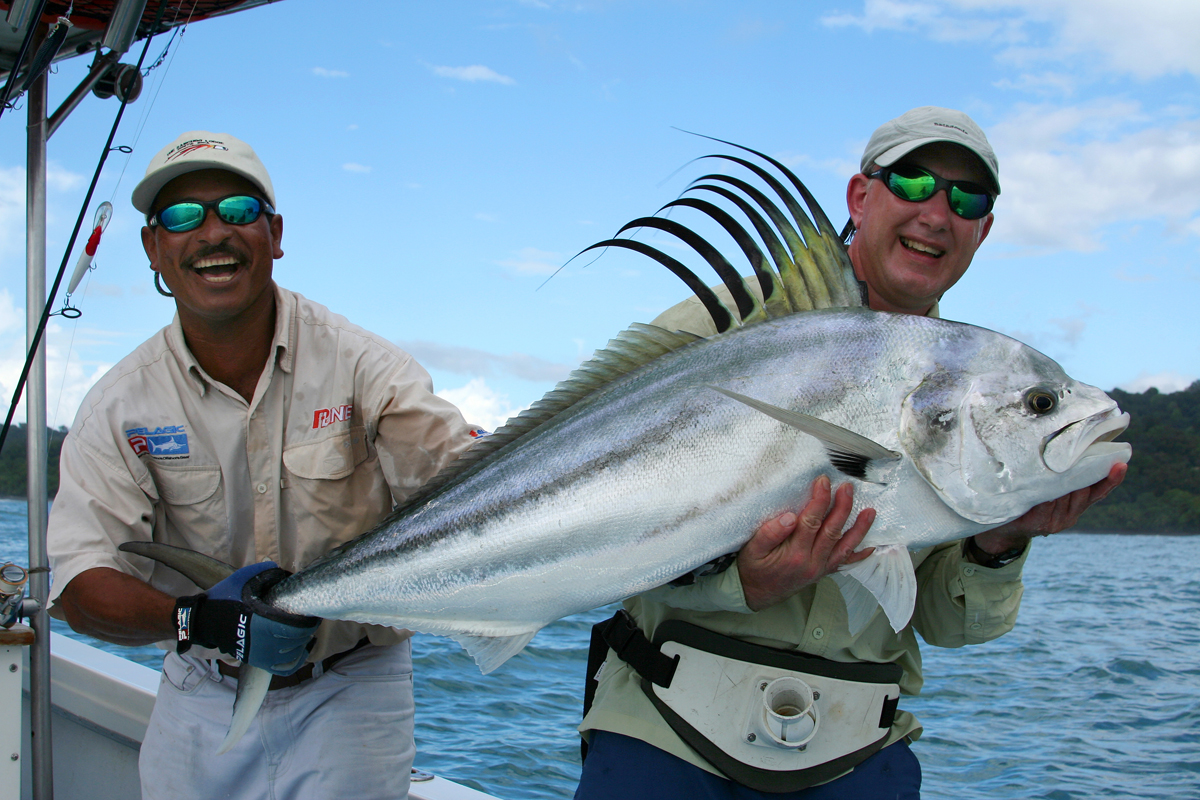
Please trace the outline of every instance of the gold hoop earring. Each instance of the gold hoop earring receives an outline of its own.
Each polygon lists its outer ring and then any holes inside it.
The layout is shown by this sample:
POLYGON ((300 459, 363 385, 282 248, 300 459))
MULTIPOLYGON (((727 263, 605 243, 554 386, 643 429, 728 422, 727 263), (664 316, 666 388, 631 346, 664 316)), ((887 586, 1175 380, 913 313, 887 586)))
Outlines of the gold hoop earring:
POLYGON ((160 273, 154 270, 154 285, 158 293, 164 297, 173 298, 173 294, 163 288, 160 282, 160 273))

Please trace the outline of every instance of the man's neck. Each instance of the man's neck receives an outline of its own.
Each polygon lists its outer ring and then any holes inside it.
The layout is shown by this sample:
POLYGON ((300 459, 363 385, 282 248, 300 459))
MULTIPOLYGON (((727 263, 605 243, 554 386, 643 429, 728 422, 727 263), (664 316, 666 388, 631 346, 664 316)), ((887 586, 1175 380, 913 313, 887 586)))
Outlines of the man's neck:
POLYGON ((263 371, 272 353, 277 309, 273 290, 269 296, 269 303, 254 306, 238 317, 215 322, 188 314, 181 309, 180 320, 187 346, 203 370, 214 379, 228 386, 250 402, 263 371))

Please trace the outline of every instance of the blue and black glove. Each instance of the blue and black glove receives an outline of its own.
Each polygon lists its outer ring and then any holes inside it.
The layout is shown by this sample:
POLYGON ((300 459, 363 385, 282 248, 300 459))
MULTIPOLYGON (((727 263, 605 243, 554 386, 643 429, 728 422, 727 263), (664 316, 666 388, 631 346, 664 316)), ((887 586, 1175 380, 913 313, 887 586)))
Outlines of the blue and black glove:
POLYGON ((238 660, 278 675, 290 675, 302 667, 313 644, 313 637, 321 620, 316 617, 296 615, 284 612, 265 603, 261 597, 271 587, 291 574, 271 561, 263 561, 237 570, 204 593, 178 598, 175 607, 175 621, 178 634, 177 652, 182 654, 195 645, 217 650, 238 660))

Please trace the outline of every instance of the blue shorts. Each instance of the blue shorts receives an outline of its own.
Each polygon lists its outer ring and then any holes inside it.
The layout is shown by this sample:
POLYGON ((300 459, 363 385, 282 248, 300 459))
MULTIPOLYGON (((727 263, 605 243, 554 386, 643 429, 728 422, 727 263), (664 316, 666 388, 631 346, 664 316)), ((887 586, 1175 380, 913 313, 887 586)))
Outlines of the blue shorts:
POLYGON ((831 782, 790 793, 768 793, 756 791, 706 771, 637 739, 605 731, 593 730, 579 786, 574 796, 575 800, 718 800, 920 800, 921 767, 904 740, 892 744, 861 763, 850 773, 831 782))

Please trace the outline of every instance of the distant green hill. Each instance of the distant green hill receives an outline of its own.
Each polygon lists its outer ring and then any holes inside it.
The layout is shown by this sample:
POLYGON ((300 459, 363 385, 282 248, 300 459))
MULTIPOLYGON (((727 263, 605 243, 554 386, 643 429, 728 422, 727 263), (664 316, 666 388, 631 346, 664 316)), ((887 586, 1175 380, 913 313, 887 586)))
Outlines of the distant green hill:
MULTIPOLYGON (((13 497, 24 497, 26 493, 26 448, 27 434, 25 424, 12 425, 0 455, 0 496, 13 497)), ((49 467, 48 478, 49 496, 53 497, 57 490, 59 481, 59 452, 68 429, 64 427, 57 430, 49 428, 49 467)))
POLYGON ((1164 394, 1153 388, 1139 395, 1113 389, 1110 394, 1131 417, 1130 428, 1118 439, 1132 443, 1133 453, 1127 478, 1106 500, 1090 509, 1075 530, 1156 533, 1200 533, 1200 381, 1196 381, 1183 391, 1164 394))
MULTIPOLYGON (((1119 438, 1134 445, 1131 467, 1124 483, 1104 501, 1086 512, 1075 530, 1090 531, 1156 533, 1200 533, 1200 380, 1182 391, 1164 395, 1153 388, 1139 395, 1113 389, 1110 394, 1131 417, 1131 427, 1119 438)), ((25 496, 25 426, 13 427, 0 458, 0 496, 25 496)), ((59 453, 66 429, 50 430, 49 491, 52 497, 57 490, 59 453)))

